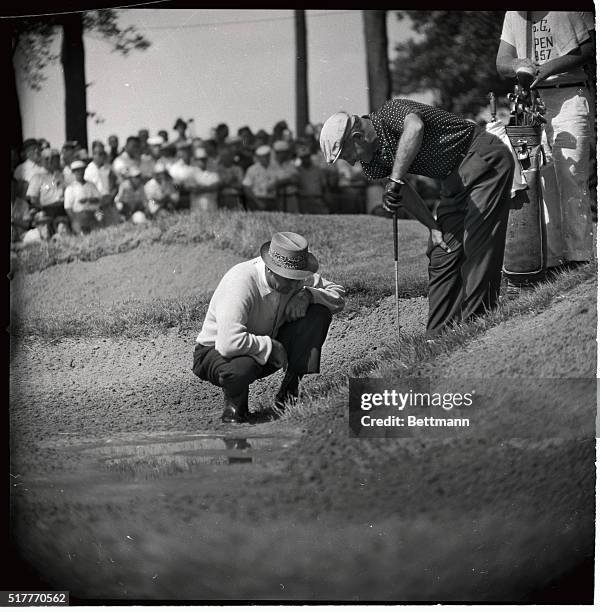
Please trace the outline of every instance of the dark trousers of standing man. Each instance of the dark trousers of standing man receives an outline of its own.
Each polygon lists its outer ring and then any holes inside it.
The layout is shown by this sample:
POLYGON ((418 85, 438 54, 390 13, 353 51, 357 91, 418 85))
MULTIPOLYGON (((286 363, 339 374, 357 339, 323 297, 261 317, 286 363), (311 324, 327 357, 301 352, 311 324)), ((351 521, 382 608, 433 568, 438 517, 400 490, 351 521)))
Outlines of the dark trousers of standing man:
MULTIPOLYGON (((195 349, 192 370, 201 379, 223 388, 226 398, 243 412, 247 411, 249 385, 256 380, 272 374, 278 369, 271 364, 261 365, 251 356, 241 356, 228 359, 223 357, 214 348, 197 344, 195 349)), ((320 364, 321 348, 326 338, 332 316, 328 308, 318 304, 311 304, 303 318, 282 325, 276 338, 285 347, 288 359, 288 371, 301 375, 320 372, 320 364)))
POLYGON ((514 164, 514 160, 506 145, 495 136, 478 127, 468 151, 455 171, 442 182, 441 199, 437 212, 437 220, 443 231, 444 240, 452 252, 448 253, 438 246, 432 248, 431 240, 427 253, 429 260, 429 315, 426 334, 431 337, 440 333, 444 327, 453 322, 463 321, 479 315, 495 306, 499 295, 514 164))

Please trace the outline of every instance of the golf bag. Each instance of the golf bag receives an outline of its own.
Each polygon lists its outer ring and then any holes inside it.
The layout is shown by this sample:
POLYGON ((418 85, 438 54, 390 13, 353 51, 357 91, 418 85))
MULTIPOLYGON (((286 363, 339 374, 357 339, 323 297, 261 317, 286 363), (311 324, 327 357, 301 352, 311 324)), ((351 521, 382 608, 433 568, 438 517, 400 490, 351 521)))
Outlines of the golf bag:
POLYGON ((511 201, 506 240, 503 270, 508 279, 516 284, 523 284, 536 279, 545 270, 545 258, 546 242, 544 232, 544 208, 540 170, 544 157, 541 141, 542 128, 538 126, 506 126, 506 131, 527 183, 527 188, 517 191, 511 201))

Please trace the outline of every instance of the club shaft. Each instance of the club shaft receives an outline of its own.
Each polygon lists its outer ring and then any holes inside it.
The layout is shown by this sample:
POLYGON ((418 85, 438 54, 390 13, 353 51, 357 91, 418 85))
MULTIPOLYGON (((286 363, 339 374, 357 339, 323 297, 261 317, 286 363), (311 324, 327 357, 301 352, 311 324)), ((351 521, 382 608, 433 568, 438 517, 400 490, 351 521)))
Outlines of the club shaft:
POLYGON ((398 216, 397 211, 394 211, 393 216, 394 249, 395 277, 395 299, 396 321, 396 331, 399 340, 400 331, 399 314, 399 294, 398 249, 398 216))

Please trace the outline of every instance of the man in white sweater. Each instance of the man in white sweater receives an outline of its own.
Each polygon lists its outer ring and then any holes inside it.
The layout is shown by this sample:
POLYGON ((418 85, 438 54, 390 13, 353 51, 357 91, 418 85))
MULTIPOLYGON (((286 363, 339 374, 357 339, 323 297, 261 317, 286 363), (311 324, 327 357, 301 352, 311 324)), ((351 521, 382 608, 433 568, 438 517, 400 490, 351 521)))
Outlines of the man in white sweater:
POLYGON ((236 265, 225 274, 214 292, 195 348, 193 370, 198 377, 223 388, 225 403, 222 422, 246 423, 249 417, 248 402, 249 385, 257 379, 270 375, 281 368, 285 368, 285 374, 274 405, 281 410, 286 402, 297 400, 299 383, 303 375, 320 371, 321 348, 326 338, 332 314, 343 310, 345 292, 343 286, 329 281, 317 274, 318 263, 313 254, 308 251, 308 244, 305 238, 293 232, 280 232, 273 235, 272 240, 262 245, 259 257, 236 265))

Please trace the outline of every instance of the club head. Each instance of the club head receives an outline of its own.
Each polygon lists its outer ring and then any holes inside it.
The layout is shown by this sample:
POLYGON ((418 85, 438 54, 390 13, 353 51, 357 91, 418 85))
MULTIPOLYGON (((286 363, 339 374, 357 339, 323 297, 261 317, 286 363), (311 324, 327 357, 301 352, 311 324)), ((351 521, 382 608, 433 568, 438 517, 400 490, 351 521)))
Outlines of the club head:
POLYGON ((531 85, 535 79, 535 73, 533 69, 528 67, 523 66, 518 68, 516 72, 516 77, 519 85, 525 92, 529 92, 531 85))

